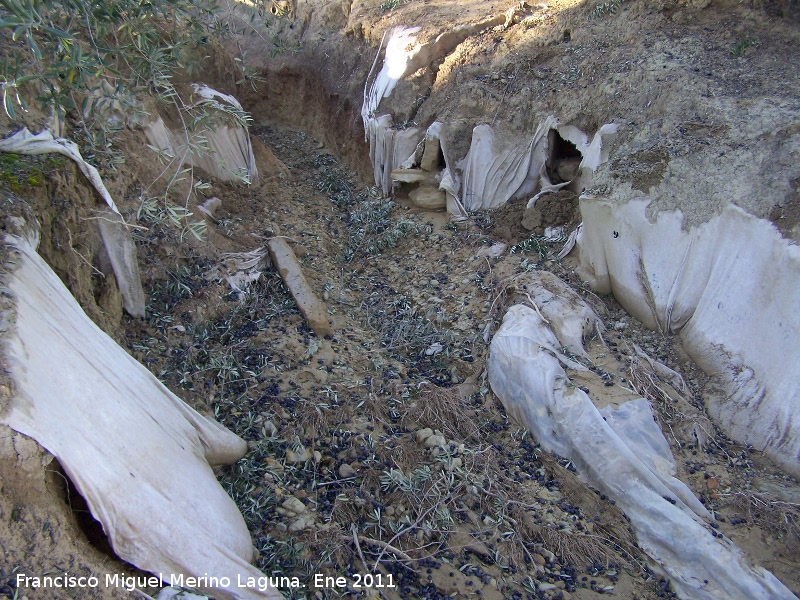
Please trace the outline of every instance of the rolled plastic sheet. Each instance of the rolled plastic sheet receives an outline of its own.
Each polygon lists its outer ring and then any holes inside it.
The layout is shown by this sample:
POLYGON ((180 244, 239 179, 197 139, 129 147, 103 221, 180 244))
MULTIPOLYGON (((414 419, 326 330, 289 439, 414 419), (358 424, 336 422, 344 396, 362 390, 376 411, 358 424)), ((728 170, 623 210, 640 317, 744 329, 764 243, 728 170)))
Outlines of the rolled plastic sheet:
POLYGON ((570 383, 553 348, 560 342, 537 311, 527 306, 515 305, 508 310, 501 327, 492 340, 488 368, 490 384, 510 414, 532 432, 536 440, 545 450, 566 457, 576 465, 580 477, 587 483, 609 495, 630 519, 640 546, 671 579, 673 587, 680 597, 695 600, 742 600, 795 599, 794 595, 768 571, 748 564, 740 549, 729 540, 712 535, 704 519, 709 514, 687 487, 674 477, 675 466, 666 441, 656 424, 646 399, 638 399, 624 403, 617 409, 598 410, 584 391, 570 383))

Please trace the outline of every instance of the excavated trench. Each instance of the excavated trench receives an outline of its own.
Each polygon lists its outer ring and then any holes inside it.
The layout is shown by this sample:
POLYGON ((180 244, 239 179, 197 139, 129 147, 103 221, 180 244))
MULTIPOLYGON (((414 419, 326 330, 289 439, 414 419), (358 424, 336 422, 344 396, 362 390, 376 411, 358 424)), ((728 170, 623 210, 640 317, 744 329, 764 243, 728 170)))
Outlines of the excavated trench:
MULTIPOLYGON (((669 585, 648 567, 614 498, 594 480, 590 489, 574 475, 577 459, 546 455, 505 411, 485 375, 489 339, 500 329, 505 309, 514 302, 541 304, 533 289, 514 282, 542 270, 557 274, 600 318, 605 345, 592 333, 586 340, 590 371, 568 371, 579 390, 617 406, 637 395, 648 398, 677 462, 678 477, 717 519, 705 529, 737 544, 797 593, 797 486, 760 453, 729 438, 708 421, 702 399, 708 380, 685 355, 676 337, 647 331, 609 296, 598 298, 577 274, 579 260, 554 258, 579 220, 591 220, 596 207, 578 198, 586 186, 579 170, 590 140, 579 141, 575 128, 544 127, 540 169, 558 189, 541 196, 532 207, 521 196, 492 211, 484 206, 449 223, 444 213, 423 210, 405 197, 422 184, 391 180, 397 168, 442 175, 453 162, 447 150, 458 145, 444 133, 428 152, 422 131, 376 170, 375 145, 365 142, 363 113, 352 91, 331 92, 331 79, 297 57, 267 71, 264 92, 244 92, 241 99, 256 121, 252 131, 284 164, 271 162, 251 190, 215 183, 222 206, 210 222, 208 243, 187 242, 157 222, 137 236, 147 297, 147 318, 140 321, 122 315, 119 294, 86 265, 100 241, 77 225, 92 216, 84 208, 60 216, 52 199, 65 194, 50 190, 33 207, 43 224, 42 252, 88 313, 189 405, 223 423, 249 444, 244 459, 217 472, 226 491, 236 501, 258 550, 257 565, 264 573, 296 574, 305 581, 317 572, 352 577, 375 561, 378 573, 396 578, 398 588, 381 590, 387 598, 445 598, 480 590, 483 597, 593 598, 611 592, 630 597, 670 597, 669 585), (232 252, 247 253, 276 235, 287 239, 315 293, 327 304, 334 335, 316 337, 275 271, 261 262, 249 293, 232 289, 221 266, 232 252), (387 183, 401 191, 392 206, 376 188, 387 183), (683 385, 654 364, 681 372, 683 385), (399 165, 416 146, 415 162, 399 165)), ((103 540, 88 520, 81 529, 101 551, 103 540)), ((611 222, 606 235, 613 241, 630 233, 611 222)), ((395 142, 411 131, 389 126, 395 142)), ((61 496, 78 493, 69 483, 61 496)), ((449 210, 452 192, 441 193, 449 210)))
MULTIPOLYGON (((590 150, 589 140, 576 128, 557 128, 553 126, 546 131, 546 140, 542 171, 558 191, 540 197, 535 207, 532 202, 525 207, 513 200, 505 210, 483 214, 486 221, 509 222, 511 226, 502 224, 492 229, 496 238, 505 239, 513 244, 521 242, 532 233, 531 240, 544 238, 551 242, 565 240, 564 231, 570 231, 580 219, 578 211, 578 195, 584 192, 591 182, 591 173, 604 159, 589 158, 594 161, 590 171, 580 171, 590 150), (556 228, 559 232, 556 237, 551 232, 556 228), (524 227, 514 226, 515 221, 524 227), (583 144, 581 151, 577 144, 583 144)), ((449 164, 444 148, 434 136, 436 143, 429 150, 430 129, 423 145, 412 133, 408 143, 400 141, 403 133, 402 129, 382 134, 393 143, 403 148, 381 157, 377 149, 382 144, 374 138, 370 139, 369 151, 376 183, 383 186, 385 190, 389 172, 398 198, 410 197, 411 205, 422 207, 432 206, 433 200, 427 199, 421 203, 419 193, 416 198, 413 194, 425 186, 430 173, 438 174, 435 181, 440 181, 449 164), (404 162, 400 160, 416 145, 416 158, 404 162), (385 160, 379 171, 375 164, 385 160)), ((686 397, 693 406, 680 416, 696 422, 707 419, 701 402, 696 402, 700 392, 695 386, 694 398, 686 397)), ((331 108, 331 104, 337 102, 335 95, 326 97, 316 92, 316 101, 325 103, 325 112, 329 115, 342 114, 339 109, 331 108)), ((365 146, 355 147, 344 144, 339 146, 351 160, 355 156, 363 157, 365 146)), ((291 106, 299 96, 285 90, 280 96, 280 106, 291 106)), ((308 98, 312 95, 306 88, 313 79, 302 78, 300 98, 308 98)), ((789 592, 775 581, 776 586, 772 593, 780 595, 789 592)), ((451 215, 455 214, 448 189, 446 205, 451 215)), ((322 125, 317 119, 304 119, 303 123, 309 123, 315 128, 322 125)), ((684 453, 687 442, 679 442, 674 451, 684 453)), ((348 122, 351 131, 355 121, 355 116, 351 110, 348 122)), ((436 206, 445 207, 445 193, 441 193, 441 206, 436 199, 436 206)), ((317 137, 327 140, 332 139, 325 134, 319 134, 316 128, 317 137)), ((624 371, 624 363, 617 363, 618 371, 624 371)), ((456 216, 463 219, 464 213, 463 208, 456 216)), ((614 230, 613 239, 619 238, 619 232, 614 230)), ((540 256, 544 259, 548 254, 546 249, 540 256)), ((691 474, 699 471, 695 468, 689 468, 691 474)), ((671 420, 674 416, 667 418, 662 414, 661 419, 671 420)), ((453 376, 454 382, 459 382, 458 376, 453 376)), ((774 585, 771 579, 767 587, 774 585)), ((358 171, 363 176, 364 168, 358 171)), ((349 103, 345 103, 345 108, 349 109, 349 103)), ((692 455, 696 456, 696 450, 692 450, 692 455)), ((733 518, 733 522, 738 522, 739 518, 733 518)), ((687 460, 684 464, 688 465, 692 462, 687 460)), ((730 565, 725 568, 736 569, 730 565)), ((681 593, 690 593, 683 589, 681 593)), ((690 369, 695 367, 684 365, 690 369)))

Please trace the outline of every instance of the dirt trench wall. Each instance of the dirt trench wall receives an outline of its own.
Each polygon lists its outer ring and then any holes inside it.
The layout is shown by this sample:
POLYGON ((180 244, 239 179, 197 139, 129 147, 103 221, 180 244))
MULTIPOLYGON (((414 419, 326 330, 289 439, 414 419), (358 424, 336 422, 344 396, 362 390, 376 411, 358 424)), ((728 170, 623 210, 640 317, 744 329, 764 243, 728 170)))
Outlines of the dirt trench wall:
MULTIPOLYGON (((346 19, 335 22, 319 52, 307 36, 320 36, 327 24, 311 2, 297 4, 304 23, 293 39, 328 67, 327 82, 342 89, 349 111, 358 107, 357 80, 369 84, 383 60, 384 35, 397 25, 417 28, 407 47, 409 67, 376 98, 369 115, 388 120, 390 128, 418 127, 421 132, 438 120, 447 129, 455 187, 459 186, 457 166, 468 154, 473 128, 489 125, 502 133, 504 145, 526 140, 549 115, 592 136, 605 122, 617 124, 617 136, 608 149, 609 158, 586 188, 583 217, 591 220, 593 198, 607 203, 608 218, 587 223, 581 253, 582 273, 599 291, 615 293, 627 309, 651 327, 676 332, 691 322, 685 337, 689 351, 720 381, 720 388, 706 390, 709 412, 736 438, 766 451, 792 473, 800 473, 800 449, 791 441, 800 438, 800 389, 790 383, 800 379, 792 344, 800 335, 791 294, 782 301, 774 300, 772 267, 791 260, 792 247, 800 238, 797 214, 800 161, 797 121, 800 87, 795 66, 800 58, 800 37, 792 22, 793 12, 757 3, 653 1, 596 6, 591 3, 561 0, 542 8, 504 6, 455 8, 447 2, 408 6, 377 14, 369 3, 353 3, 346 19), (423 52, 436 47, 443 34, 482 22, 508 8, 506 22, 477 29, 440 52, 423 52), (748 221, 728 237, 712 224, 730 214, 748 221), (688 257, 690 264, 705 264, 722 279, 695 277, 681 270, 688 257), (763 289, 766 298, 726 302, 738 287, 763 289), (654 227, 662 214, 677 215, 678 227, 664 238, 654 227), (626 216, 642 197, 648 205, 641 221, 626 216), (368 70, 362 38, 369 42, 377 68, 368 70), (358 48, 357 70, 345 59, 358 48), (624 249, 612 253, 606 234, 624 249), (783 375, 771 368, 787 357, 783 375), (722 318, 703 308, 714 304, 722 318), (683 315, 673 314, 675 305, 684 306, 683 315), (632 262, 625 252, 643 257, 632 262)), ((281 114, 292 117, 292 98, 305 97, 315 103, 308 81, 304 93, 271 91, 271 100, 283 97, 281 114)), ((311 118, 313 129, 331 127, 331 121, 311 118)), ((796 290, 795 269, 784 272, 796 290)), ((307 127, 307 114, 293 121, 307 127)), ((358 130, 351 120, 345 129, 358 130)))

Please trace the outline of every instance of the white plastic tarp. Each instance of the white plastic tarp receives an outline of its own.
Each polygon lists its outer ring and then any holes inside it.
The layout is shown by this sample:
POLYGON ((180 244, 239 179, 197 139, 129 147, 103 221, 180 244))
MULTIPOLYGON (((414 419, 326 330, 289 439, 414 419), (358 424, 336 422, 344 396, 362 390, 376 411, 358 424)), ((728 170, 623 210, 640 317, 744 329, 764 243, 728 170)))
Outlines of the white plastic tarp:
POLYGON ((552 117, 548 117, 537 129, 532 138, 522 142, 504 135, 496 135, 491 126, 486 124, 475 127, 469 151, 463 162, 463 205, 469 211, 498 208, 513 198, 521 197, 534 191, 539 182, 539 176, 546 159, 546 134, 557 121, 552 117))
POLYGON ((227 109, 243 110, 240 103, 233 97, 214 90, 203 84, 193 84, 194 91, 200 98, 194 106, 201 105, 218 113, 218 122, 212 130, 203 132, 207 148, 200 152, 191 152, 186 130, 171 130, 159 116, 142 126, 148 143, 152 146, 173 156, 180 164, 185 163, 202 169, 212 176, 224 181, 238 181, 248 183, 257 183, 259 175, 247 127, 233 123, 227 109))
POLYGON ((124 309, 132 316, 141 318, 145 317, 146 303, 138 265, 137 251, 130 232, 120 215, 107 209, 99 212, 97 221, 104 247, 116 279, 117 285, 121 295, 124 309))
POLYGON ((247 451, 245 442, 214 421, 204 418, 174 395, 100 329, 85 314, 63 284, 27 240, 9 236, 5 240, 17 256, 6 283, 14 298, 13 326, 4 336, 6 366, 15 394, 1 421, 15 430, 33 438, 57 458, 101 525, 119 558, 153 574, 219 578, 205 587, 219 597, 253 600, 282 597, 277 590, 237 586, 237 582, 264 576, 248 562, 254 557, 250 537, 240 512, 218 483, 210 466, 235 462, 247 451), (217 585, 221 578, 228 578, 230 585, 217 585))
POLYGON ((26 127, 11 136, 0 141, 0 151, 28 155, 35 155, 57 153, 67 157, 74 161, 84 175, 90 182, 108 205, 110 209, 119 214, 116 204, 104 185, 97 169, 84 160, 77 145, 73 142, 64 138, 54 138, 50 130, 44 130, 35 136, 26 127))
POLYGON ((145 317, 145 301, 139 271, 135 245, 130 233, 121 216, 97 169, 83 159, 76 144, 63 138, 54 138, 50 131, 45 130, 34 136, 26 127, 13 135, 0 141, 0 151, 29 155, 35 155, 55 153, 63 155, 74 161, 108 206, 109 210, 100 213, 98 223, 102 239, 119 288, 125 310, 134 317, 145 317))
POLYGON ((784 239, 770 222, 757 218, 732 204, 706 223, 684 230, 681 212, 662 212, 653 220, 647 218, 648 197, 621 204, 584 195, 580 202, 584 224, 578 243, 580 263, 579 275, 601 293, 612 293, 626 310, 650 328, 679 333, 686 349, 705 371, 723 383, 724 394, 706 397, 708 413, 731 436, 769 454, 794 476, 800 476, 800 314, 800 248, 784 239))
POLYGON ((768 571, 747 564, 740 550, 728 540, 714 537, 705 527, 702 518, 708 514, 686 486, 674 477, 675 469, 667 444, 655 423, 646 401, 641 399, 622 404, 618 410, 608 408, 602 414, 580 388, 568 385, 567 376, 552 348, 559 347, 559 341, 535 309, 516 304, 508 310, 501 327, 491 342, 488 370, 491 386, 511 415, 530 430, 544 449, 569 458, 577 467, 582 478, 614 499, 632 522, 640 546, 669 576, 677 593, 683 598, 698 600, 748 600, 791 599, 796 597, 768 571))

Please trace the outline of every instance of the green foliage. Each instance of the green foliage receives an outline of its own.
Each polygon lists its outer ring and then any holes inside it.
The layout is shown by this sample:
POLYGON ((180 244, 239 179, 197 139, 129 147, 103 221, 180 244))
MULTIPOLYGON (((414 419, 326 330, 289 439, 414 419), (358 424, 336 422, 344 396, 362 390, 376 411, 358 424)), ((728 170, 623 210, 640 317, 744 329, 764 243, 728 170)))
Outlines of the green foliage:
MULTIPOLYGON (((124 158, 114 147, 114 138, 124 125, 121 115, 140 110, 137 98, 146 94, 174 107, 180 117, 187 142, 178 155, 165 157, 165 191, 160 197, 160 208, 146 192, 138 216, 152 222, 164 218, 193 236, 202 237, 205 221, 192 220, 187 208, 189 199, 197 190, 191 169, 182 168, 183 160, 188 153, 199 155, 209 151, 206 135, 222 118, 246 126, 250 119, 246 113, 214 100, 184 103, 172 83, 176 72, 199 73, 210 37, 228 34, 224 19, 218 18, 218 4, 213 0, 102 0, 91 3, 81 0, 0 0, 0 37, 11 44, 11 53, 0 63, 0 90, 4 112, 14 121, 33 99, 64 124, 66 114, 74 116, 78 126, 74 136, 81 144, 85 158, 102 169, 113 170, 124 158), (171 199, 183 181, 188 181, 188 196, 178 205, 171 199)), ((253 85, 256 78, 245 73, 253 85)))
POLYGON ((603 16, 616 14, 620 6, 626 0, 608 0, 610 1, 596 5, 594 9, 587 15, 587 20, 591 21, 603 17, 603 16))
POLYGON ((361 198, 348 210, 348 242, 342 257, 347 263, 360 256, 380 254, 385 249, 395 247, 399 240, 413 234, 421 233, 425 229, 409 220, 397 220, 390 216, 395 204, 391 199, 378 198, 361 198))
POLYGON ((748 49, 756 45, 756 41, 749 37, 745 37, 738 40, 734 46, 731 51, 731 55, 735 57, 741 57, 745 55, 748 49))
POLYGON ((404 4, 404 0, 385 0, 381 3, 380 8, 381 12, 388 12, 397 8, 404 4))
POLYGON ((510 254, 523 253, 529 253, 534 252, 538 253, 541 259, 544 260, 548 257, 549 251, 547 244, 548 240, 542 236, 533 235, 528 239, 523 241, 513 246, 510 250, 510 254))
POLYGON ((20 42, 22 47, 15 49, 13 60, 4 60, 0 74, 4 108, 9 117, 15 118, 15 104, 25 110, 27 104, 20 91, 23 84, 36 84, 38 100, 44 109, 51 109, 60 117, 65 111, 77 109, 75 92, 86 92, 96 89, 99 78, 113 81, 133 92, 149 90, 168 96, 174 91, 170 80, 175 71, 190 61, 190 56, 206 43, 210 34, 217 28, 212 18, 216 10, 213 1, 165 0, 155 3, 144 0, 104 0, 90 4, 82 0, 0 0, 0 28, 9 31, 12 42, 20 42))
POLYGON ((52 169, 64 165, 65 159, 61 156, 37 156, 19 155, 12 153, 0 153, 0 187, 16 193, 26 187, 38 187, 44 185, 46 172, 52 169))

